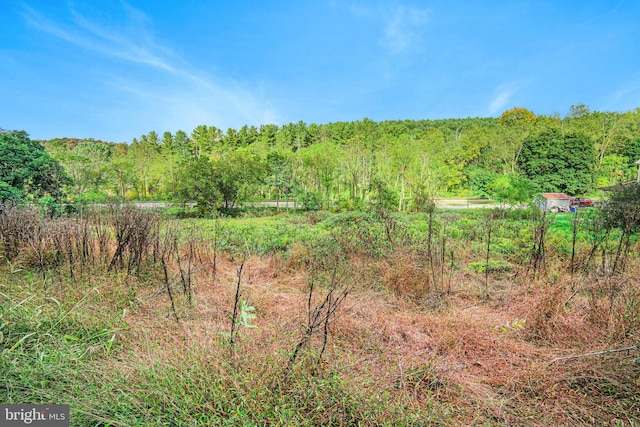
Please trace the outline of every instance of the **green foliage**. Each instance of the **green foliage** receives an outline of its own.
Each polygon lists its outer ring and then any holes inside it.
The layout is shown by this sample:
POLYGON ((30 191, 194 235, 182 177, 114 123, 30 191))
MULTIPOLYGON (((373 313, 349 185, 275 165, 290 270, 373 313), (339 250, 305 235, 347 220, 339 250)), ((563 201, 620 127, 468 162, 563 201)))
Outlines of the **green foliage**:
POLYGON ((284 198, 288 198, 292 195, 295 185, 295 178, 292 161, 285 153, 278 151, 270 151, 266 156, 266 161, 268 173, 265 179, 265 183, 269 190, 272 198, 279 200, 284 198))
MULTIPOLYGON (((75 196, 90 191, 129 200, 183 200, 176 193, 177 173, 184 180, 184 165, 206 157, 213 166, 218 196, 209 211, 216 208, 230 209, 245 201, 292 199, 301 194, 319 195, 321 209, 363 209, 373 204, 404 211, 423 211, 430 200, 440 197, 492 197, 502 204, 522 204, 533 190, 517 176, 524 176, 537 191, 562 191, 579 196, 596 186, 611 185, 636 178, 640 143, 636 132, 640 125, 640 110, 621 113, 591 111, 586 105, 572 106, 566 117, 537 115, 522 107, 511 108, 496 118, 477 118, 434 120, 401 120, 377 122, 366 118, 360 121, 317 124, 300 121, 282 125, 244 126, 224 131, 210 125, 199 125, 188 134, 183 131, 157 133, 153 131, 134 139, 130 145, 66 138, 46 141, 47 150, 60 162, 74 182, 70 192, 75 196)), ((8 184, 19 191, 6 193, 7 199, 26 195, 21 188, 8 184)), ((310 197, 304 208, 316 209, 310 197)))
POLYGON ((105 143, 101 143, 91 140, 86 140, 81 142, 66 155, 62 159, 62 163, 69 172, 73 180, 75 192, 81 192, 89 190, 95 192, 99 192, 107 183, 109 178, 111 158, 111 150, 105 143))
POLYGON ((6 131, 0 129, 0 183, 0 197, 4 200, 18 199, 23 196, 37 198, 47 195, 58 198, 62 195, 62 187, 69 182, 67 175, 58 162, 53 159, 38 142, 32 141, 24 131, 6 131))
POLYGON ((371 204, 374 208, 381 209, 394 209, 398 204, 397 195, 389 187, 386 181, 382 179, 378 176, 374 176, 371 185, 371 204))
POLYGON ((486 271, 493 272, 507 272, 512 270, 513 266, 503 260, 491 258, 488 264, 484 261, 471 262, 467 266, 472 270, 478 273, 485 273, 486 271))
POLYGON ((329 209, 331 202, 331 194, 336 184, 339 173, 339 162, 341 153, 336 145, 331 143, 321 143, 312 146, 304 150, 301 156, 306 176, 314 188, 322 197, 322 206, 329 209))
POLYGON ((297 196, 296 200, 301 209, 308 211, 311 210, 319 210, 322 206, 322 198, 320 193, 316 191, 300 191, 297 196))
POLYGON ((298 214, 288 216, 284 215, 259 217, 227 218, 220 220, 216 228, 214 219, 195 219, 188 222, 199 229, 212 240, 216 234, 217 244, 220 249, 232 253, 245 254, 249 253, 263 255, 267 254, 280 253, 289 249, 293 244, 308 242, 326 235, 327 230, 323 223, 312 225, 304 216, 298 214))
POLYGON ((55 198, 51 196, 44 196, 38 200, 37 204, 40 211, 42 215, 52 218, 62 213, 62 208, 55 198))
POLYGON ((224 208, 233 208, 237 203, 247 199, 254 192, 256 187, 264 181, 268 171, 268 166, 266 162, 257 155, 246 149, 239 149, 219 158, 215 159, 212 163, 214 178, 214 182, 220 195, 221 195, 224 208))
POLYGON ((157 135, 154 131, 147 135, 142 135, 139 141, 134 138, 132 143, 127 152, 127 156, 135 174, 135 180, 133 183, 140 198, 147 199, 154 191, 158 185, 160 177, 164 174, 160 154, 160 147, 158 143, 157 135))
POLYGON ((172 190, 174 200, 184 203, 189 202, 196 202, 196 209, 202 214, 210 213, 218 207, 222 200, 222 195, 217 185, 218 177, 214 170, 211 162, 205 157, 201 157, 191 161, 185 161, 178 169, 172 186, 172 190))
POLYGON ((501 175, 494 171, 485 167, 481 167, 477 165, 472 165, 465 169, 465 173, 467 176, 467 187, 473 196, 482 197, 490 197, 490 190, 489 186, 497 180, 501 175))
POLYGON ((514 108, 507 110, 501 114, 500 118, 498 119, 500 123, 511 125, 522 124, 526 125, 530 125, 535 124, 536 120, 537 120, 535 114, 529 110, 525 108, 518 107, 514 107, 514 108))
POLYGON ((218 208, 230 209, 235 207, 237 203, 247 199, 264 179, 268 169, 267 164, 256 155, 246 150, 238 150, 212 160, 202 156, 183 161, 176 171, 175 177, 172 185, 172 200, 179 202, 196 202, 196 208, 203 214, 210 213, 218 208))
POLYGON ((627 158, 623 156, 615 154, 611 154, 603 157, 602 162, 595 168, 595 181, 597 186, 600 187, 610 186, 623 183, 627 180, 629 173, 629 167, 627 158))
POLYGON ((223 136, 222 131, 214 126, 199 125, 194 129, 191 135, 188 153, 191 157, 198 158, 202 156, 206 157, 210 156, 221 148, 217 146, 221 141, 223 136))
POLYGON ((569 133, 564 135, 558 129, 550 128, 537 133, 524 141, 521 153, 518 160, 518 164, 522 172, 535 186, 539 191, 550 192, 565 192, 572 195, 578 195, 583 194, 592 187, 592 170, 594 155, 593 143, 589 138, 582 134, 569 133))
POLYGON ((254 313, 255 311, 255 307, 248 305, 247 300, 242 300, 239 307, 238 315, 238 319, 232 319, 233 323, 233 332, 223 331, 219 332, 220 335, 229 338, 233 347, 233 343, 238 333, 239 327, 251 329, 258 327, 250 322, 257 317, 254 313))
POLYGON ((633 182, 620 188, 619 190, 611 192, 609 199, 604 202, 601 211, 605 227, 608 229, 618 228, 626 234, 634 233, 640 229, 640 182, 633 182))
POLYGON ((242 300, 240 307, 240 315, 238 321, 239 326, 246 328, 255 328, 258 327, 250 322, 257 317, 254 313, 255 311, 255 307, 248 305, 247 300, 242 300))
POLYGON ((93 190, 89 190, 85 192, 78 195, 74 198, 71 198, 81 204, 86 204, 103 203, 109 199, 108 195, 104 192, 97 192, 93 190))
POLYGON ((630 178, 636 178, 637 168, 636 161, 640 160, 640 136, 636 136, 623 148, 623 152, 622 154, 625 158, 628 166, 631 170, 632 174, 631 173, 630 178))
POLYGON ((0 181, 0 201, 5 202, 19 202, 22 198, 22 192, 16 188, 3 181, 0 181))
POLYGON ((486 187, 490 197, 501 204, 507 204, 513 206, 527 204, 531 199, 534 189, 530 181, 520 175, 512 173, 498 177, 486 187))
POLYGON ((503 325, 494 326, 492 329, 492 332, 498 334, 505 334, 511 332, 518 331, 524 329, 526 325, 526 319, 516 319, 510 322, 507 322, 503 325))

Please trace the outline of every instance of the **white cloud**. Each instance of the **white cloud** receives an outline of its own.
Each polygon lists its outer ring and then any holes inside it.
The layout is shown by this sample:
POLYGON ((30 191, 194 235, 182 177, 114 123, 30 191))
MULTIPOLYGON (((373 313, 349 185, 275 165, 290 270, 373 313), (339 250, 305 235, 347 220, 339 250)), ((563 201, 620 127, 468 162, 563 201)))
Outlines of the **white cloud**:
POLYGON ((494 90, 495 94, 492 100, 489 104, 488 109, 488 114, 492 116, 496 114, 505 110, 509 102, 513 96, 518 90, 517 86, 511 83, 507 83, 499 86, 494 90))
POLYGON ((258 104, 251 96, 240 92, 221 101, 219 96, 215 96, 212 90, 203 90, 200 85, 194 84, 168 88, 163 91, 158 91, 154 86, 148 85, 144 81, 133 82, 116 78, 107 83, 112 90, 129 96, 134 101, 123 110, 117 106, 111 106, 103 110, 109 122, 131 128, 142 122, 146 127, 137 133, 145 133, 150 130, 162 131, 167 130, 174 132, 180 128, 188 133, 197 126, 202 124, 213 125, 224 130, 230 127, 239 128, 245 124, 276 123, 276 114, 270 109, 258 104), (251 115, 251 121, 244 120, 251 115))
POLYGON ((420 40, 420 31, 427 22, 428 13, 426 10, 400 5, 394 5, 391 9, 385 12, 385 22, 384 37, 382 43, 387 48, 393 53, 401 53, 416 47, 420 40))
POLYGON ((638 100, 640 97, 640 73, 636 73, 634 77, 618 87, 610 96, 606 103, 606 108, 608 109, 620 111, 625 111, 638 108, 638 100))
POLYGON ((121 3, 127 19, 115 27, 103 25, 71 8, 69 12, 72 20, 72 25, 65 25, 52 20, 29 7, 24 8, 23 18, 35 28, 74 45, 106 57, 143 66, 160 74, 163 86, 154 86, 142 76, 125 79, 112 75, 105 83, 111 91, 115 89, 132 98, 131 107, 125 107, 125 111, 112 111, 110 115, 114 117, 127 118, 126 108, 146 108, 144 112, 137 111, 131 115, 150 120, 164 129, 183 129, 188 131, 198 124, 209 124, 223 128, 241 126, 245 124, 258 124, 272 121, 277 115, 269 105, 251 91, 235 81, 207 73, 194 67, 170 49, 157 43, 149 26, 153 23, 147 15, 127 4, 121 3))
POLYGON ((25 7, 24 17, 29 24, 38 29, 82 48, 135 63, 146 65, 166 71, 173 72, 178 71, 166 60, 153 51, 154 46, 147 46, 132 41, 119 29, 104 29, 84 17, 75 10, 70 10, 75 26, 62 25, 42 15, 33 9, 25 7))
POLYGON ((380 44, 389 52, 393 54, 400 54, 419 47, 423 30, 428 22, 429 10, 405 5, 398 2, 383 1, 374 6, 370 3, 351 2, 347 3, 331 3, 335 6, 344 7, 354 16, 361 19, 367 19, 380 24, 380 44))

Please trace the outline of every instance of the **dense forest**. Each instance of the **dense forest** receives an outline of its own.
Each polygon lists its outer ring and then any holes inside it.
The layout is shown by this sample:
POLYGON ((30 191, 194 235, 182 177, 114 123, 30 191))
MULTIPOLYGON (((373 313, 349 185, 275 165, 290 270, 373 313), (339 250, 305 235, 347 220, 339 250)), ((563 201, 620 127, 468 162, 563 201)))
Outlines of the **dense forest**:
POLYGON ((153 131, 135 138, 128 144, 89 139, 62 138, 40 141, 52 158, 62 165, 68 176, 63 185, 70 201, 98 201, 107 199, 192 201, 202 213, 252 200, 295 200, 304 208, 355 209, 376 204, 399 210, 419 210, 427 200, 437 197, 487 197, 509 204, 525 203, 537 191, 561 191, 573 195, 592 194, 598 187, 629 181, 635 177, 636 169, 634 162, 640 158, 640 109, 624 113, 591 111, 586 105, 576 105, 564 117, 537 115, 523 107, 506 110, 499 118, 468 118, 464 119, 342 122, 323 124, 292 123, 282 126, 270 124, 223 130, 207 125, 198 126, 189 133, 182 130, 160 133, 153 131))

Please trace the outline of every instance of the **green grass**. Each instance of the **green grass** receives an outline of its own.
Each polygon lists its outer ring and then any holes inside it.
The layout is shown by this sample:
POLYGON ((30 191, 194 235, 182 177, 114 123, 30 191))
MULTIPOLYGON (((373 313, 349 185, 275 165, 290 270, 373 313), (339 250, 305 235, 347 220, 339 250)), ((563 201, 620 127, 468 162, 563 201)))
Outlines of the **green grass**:
MULTIPOLYGON (((108 297, 98 298, 100 291, 87 284, 75 284, 75 290, 57 298, 23 272, 12 274, 2 269, 0 277, 1 282, 13 284, 0 286, 0 329, 2 336, 0 347, 0 400, 4 403, 69 403, 71 407, 71 425, 142 426, 245 425, 303 426, 326 425, 426 425, 421 421, 430 417, 442 422, 448 411, 445 405, 434 404, 434 412, 424 413, 408 396, 401 398, 372 384, 353 382, 348 371, 331 370, 317 374, 303 367, 295 369, 289 377, 282 378, 283 355, 267 357, 251 352, 242 354, 231 364, 222 337, 220 347, 208 348, 196 341, 184 347, 170 347, 158 353, 159 346, 168 344, 155 341, 155 335, 150 332, 142 342, 132 342, 124 310, 115 309, 119 302, 108 297)), ((113 285, 126 286, 123 280, 113 285)))
MULTIPOLYGON (((294 243, 308 243, 322 239, 330 234, 355 240, 364 238, 363 231, 378 244, 384 240, 385 224, 374 213, 353 212, 321 213, 315 218, 308 214, 294 213, 268 216, 212 219, 189 219, 180 221, 188 229, 198 230, 201 236, 212 241, 216 238, 218 248, 223 251, 251 255, 266 255, 288 251, 294 243)), ((499 211, 487 209, 472 209, 456 211, 437 211, 434 217, 434 234, 443 230, 449 242, 462 240, 470 243, 469 248, 479 255, 485 251, 484 241, 487 237, 487 216, 491 217, 492 227, 492 251, 515 260, 522 260, 531 246, 533 227, 530 211, 499 211)), ((421 213, 395 213, 390 216, 397 230, 402 228, 417 241, 425 241, 429 231, 428 215, 421 213)), ((564 253, 572 238, 574 214, 568 213, 554 214, 554 221, 549 231, 549 237, 559 243, 564 253)), ((578 238, 579 242, 587 242, 589 238, 586 222, 592 218, 595 211, 590 209, 580 211, 581 220, 578 238)))
POLYGON ((214 219, 194 219, 188 220, 184 223, 194 227, 204 237, 211 241, 217 241, 217 245, 220 250, 234 252, 257 255, 263 255, 285 251, 295 242, 307 242, 326 234, 327 230, 321 223, 317 224, 310 222, 306 216, 298 214, 288 215, 284 214, 276 216, 214 219))

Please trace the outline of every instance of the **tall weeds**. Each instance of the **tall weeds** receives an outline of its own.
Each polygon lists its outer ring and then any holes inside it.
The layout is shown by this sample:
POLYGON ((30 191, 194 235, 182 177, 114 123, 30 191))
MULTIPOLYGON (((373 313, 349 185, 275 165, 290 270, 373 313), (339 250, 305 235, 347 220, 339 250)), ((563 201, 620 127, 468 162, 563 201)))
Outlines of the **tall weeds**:
POLYGON ((42 220, 38 211, 32 208, 23 208, 11 203, 5 203, 0 205, 0 236, 3 246, 3 253, 7 260, 11 262, 17 258, 23 248, 27 245, 29 241, 34 241, 36 230, 40 228, 42 220))
POLYGON ((533 222, 533 236, 530 260, 527 269, 527 273, 532 270, 535 279, 546 267, 546 240, 549 229, 555 218, 549 215, 548 215, 546 211, 538 212, 533 222))
POLYGON ((633 236, 626 256, 623 244, 617 272, 609 275, 618 252, 618 230, 593 247, 587 237, 588 220, 561 245, 551 224, 521 218, 511 223, 491 215, 449 213, 406 217, 391 212, 339 214, 322 223, 316 234, 297 241, 289 264, 274 262, 268 255, 249 258, 239 267, 228 248, 221 235, 206 236, 189 227, 142 212, 110 211, 55 220, 18 211, 0 214, 0 244, 10 263, 1 266, 0 306, 0 401, 71 401, 77 424, 115 424, 219 425, 225 422, 241 425, 461 425, 530 422, 542 425, 562 425, 568 419, 584 424, 605 424, 624 413, 636 423, 638 366, 629 356, 624 363, 578 360, 546 365, 554 357, 636 345, 640 331, 640 291, 632 266, 637 266, 633 236), (539 254, 535 286, 524 286, 511 275, 492 275, 499 256, 533 270, 535 254, 539 254), (431 303, 446 297, 446 308, 433 313, 431 303), (474 271, 460 267, 474 260, 486 269, 474 271), (607 261, 607 276, 599 268, 603 246, 607 261), (63 292, 48 286, 52 280, 68 285, 63 292), (569 279, 567 264, 577 267, 569 279), (249 289, 256 308, 248 303, 249 289))
POLYGON ((158 237, 159 218, 156 214, 145 212, 128 207, 123 208, 113 208, 110 213, 111 221, 115 236, 116 249, 108 268, 110 271, 116 268, 123 269, 126 267, 126 271, 130 274, 136 272, 140 272, 144 262, 158 237))
POLYGON ((308 285, 306 311, 306 320, 303 333, 290 355, 285 369, 283 377, 287 378, 303 350, 309 346, 314 335, 321 335, 321 347, 315 359, 321 364, 329 338, 329 326, 335 318, 337 310, 343 305, 347 297, 354 287, 353 279, 346 276, 345 266, 342 255, 338 250, 324 255, 322 262, 315 262, 310 267, 307 281, 308 285), (325 293, 319 296, 318 293, 325 293))

